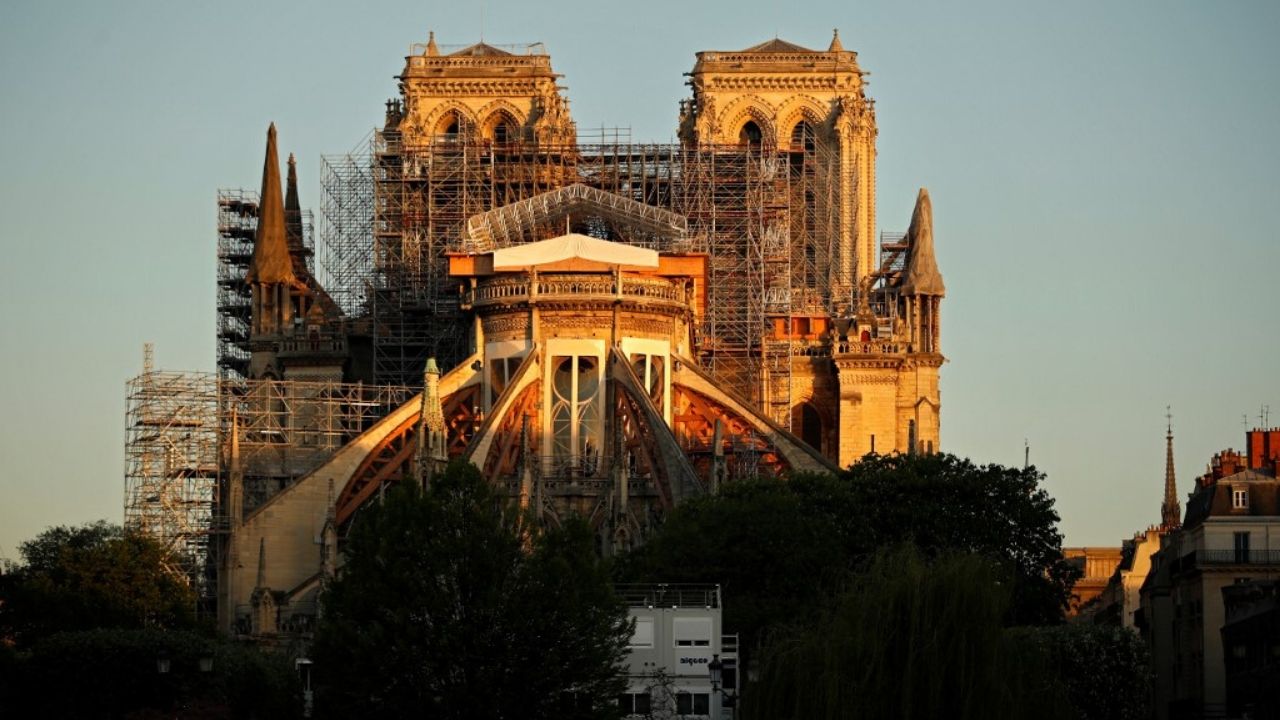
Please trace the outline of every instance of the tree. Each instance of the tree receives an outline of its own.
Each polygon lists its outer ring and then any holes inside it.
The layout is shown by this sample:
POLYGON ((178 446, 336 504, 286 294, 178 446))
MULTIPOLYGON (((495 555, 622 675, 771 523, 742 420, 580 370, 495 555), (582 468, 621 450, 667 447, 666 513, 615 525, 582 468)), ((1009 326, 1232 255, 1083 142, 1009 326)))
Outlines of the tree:
POLYGON ((870 720, 909 720, 915 718, 1067 718, 1070 710, 1062 701, 1062 691, 1043 660, 1008 638, 1002 622, 1011 597, 1002 567, 977 555, 943 554, 930 561, 914 547, 905 547, 878 554, 866 571, 855 576, 831 609, 814 622, 799 623, 772 631, 764 649, 759 681, 748 686, 741 706, 747 718, 819 720, 852 717, 870 720))
POLYGON ((1151 675, 1148 649, 1140 637, 1132 630, 1118 626, 1070 623, 1051 627, 1014 628, 1011 633, 1016 640, 1044 659, 1049 666, 1054 668, 1068 702, 1076 711, 1078 720, 1139 720, 1150 717, 1151 675))
POLYGON ((620 558, 614 571, 619 580, 631 582, 716 582, 724 586, 726 627, 739 633, 748 656, 764 629, 818 613, 847 575, 858 570, 881 550, 912 542, 925 556, 966 551, 1004 566, 1013 589, 1006 624, 1060 622, 1076 572, 1063 560, 1053 499, 1039 486, 1044 477, 1033 469, 1020 470, 994 465, 977 466, 968 460, 942 454, 870 456, 838 476, 798 473, 781 482, 773 479, 746 479, 726 484, 718 495, 690 500, 678 507, 644 546, 620 558))
POLYGON ((928 554, 947 552, 969 552, 991 559, 1005 566, 1014 585, 1007 624, 1047 624, 1061 621, 1078 571, 1063 559, 1054 500, 1041 486, 1044 476, 1033 468, 1015 469, 993 464, 978 466, 970 461, 949 454, 868 456, 845 472, 852 494, 853 522, 863 523, 871 549, 911 542, 928 554))
POLYGON ((347 540, 345 566, 324 594, 313 654, 319 688, 316 709, 336 716, 427 716, 435 718, 598 718, 615 714, 614 699, 625 687, 617 669, 632 629, 624 607, 614 594, 604 568, 595 553, 591 532, 583 522, 569 519, 561 528, 542 531, 500 500, 472 465, 455 461, 423 492, 412 482, 401 483, 380 503, 361 511, 347 540))
POLYGON ((725 485, 718 495, 690 499, 677 508, 646 544, 618 559, 615 576, 623 582, 719 582, 726 598, 724 625, 740 635, 743 649, 748 653, 761 631, 772 624, 788 621, 820 604, 824 581, 833 582, 843 576, 848 567, 847 557, 836 547, 842 526, 824 513, 815 513, 808 494, 847 492, 847 488, 830 489, 835 480, 827 476, 801 476, 786 484, 773 479, 746 479, 725 485))
POLYGON ((186 718, 290 718, 300 715, 301 701, 297 677, 288 658, 228 640, 217 640, 188 631, 151 629, 100 629, 55 633, 36 642, 31 648, 2 662, 4 648, 0 645, 0 717, 99 717, 156 718, 180 716, 186 718), (167 673, 158 672, 158 660, 162 657, 168 661, 167 673), (202 660, 212 664, 202 668, 202 660))
POLYGON ((7 570, 0 582, 0 636, 8 635, 23 647, 54 632, 100 628, 181 628, 193 625, 194 594, 185 582, 165 569, 166 550, 155 540, 146 535, 101 521, 77 527, 54 527, 19 545, 23 562, 7 570))

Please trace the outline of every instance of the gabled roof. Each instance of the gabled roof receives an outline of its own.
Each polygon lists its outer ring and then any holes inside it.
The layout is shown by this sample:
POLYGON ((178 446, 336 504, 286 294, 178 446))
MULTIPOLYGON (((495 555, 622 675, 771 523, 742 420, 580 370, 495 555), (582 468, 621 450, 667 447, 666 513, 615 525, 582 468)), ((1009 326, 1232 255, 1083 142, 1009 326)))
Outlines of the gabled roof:
POLYGON ((747 53, 817 53, 817 51, 794 44, 775 37, 775 38, 740 51, 738 52, 747 53))
POLYGON ((634 268, 658 268, 658 252, 648 249, 599 239, 576 233, 571 233, 556 238, 498 249, 493 252, 493 267, 495 271, 523 269, 575 259, 634 268))
POLYGON ((482 42, 480 42, 449 54, 454 57, 463 56, 487 56, 496 57, 511 56, 512 54, 482 42))

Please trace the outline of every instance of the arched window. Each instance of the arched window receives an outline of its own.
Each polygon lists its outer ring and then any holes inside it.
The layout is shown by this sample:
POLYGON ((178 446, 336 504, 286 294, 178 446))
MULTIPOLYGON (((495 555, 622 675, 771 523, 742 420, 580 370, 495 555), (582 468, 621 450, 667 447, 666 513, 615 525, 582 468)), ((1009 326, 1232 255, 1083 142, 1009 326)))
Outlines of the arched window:
POLYGON ((457 112, 449 112, 440 119, 436 126, 435 132, 438 140, 449 142, 454 142, 460 139, 462 128, 462 121, 457 112))
POLYGON ((803 120, 794 126, 791 132, 790 143, 792 151, 798 150, 811 151, 815 148, 816 142, 816 133, 813 126, 806 120, 803 120))
POLYGON ((822 451, 823 428, 821 416, 811 404, 806 402, 800 405, 800 436, 804 442, 820 452, 822 451))
POLYGON ((749 145, 754 147, 762 144, 763 140, 763 133, 759 125, 753 120, 748 120, 742 127, 739 133, 739 144, 749 145))
POLYGON ((510 142, 513 135, 507 123, 500 122, 494 126, 493 133, 493 139, 495 143, 502 144, 510 142))
POLYGON ((558 462, 575 464, 589 474, 593 472, 601 447, 602 424, 599 406, 600 388, 599 362, 596 358, 585 356, 557 356, 553 359, 551 407, 550 417, 553 455, 558 462))

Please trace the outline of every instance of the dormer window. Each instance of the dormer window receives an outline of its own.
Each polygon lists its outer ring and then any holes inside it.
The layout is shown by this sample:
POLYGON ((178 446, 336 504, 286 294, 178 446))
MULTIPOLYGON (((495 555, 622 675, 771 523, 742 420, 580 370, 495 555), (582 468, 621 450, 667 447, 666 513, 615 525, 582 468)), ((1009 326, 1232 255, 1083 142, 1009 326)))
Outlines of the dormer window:
POLYGON ((1249 494, 1247 488, 1234 488, 1232 495, 1232 505, 1233 509, 1248 509, 1249 505, 1249 494))

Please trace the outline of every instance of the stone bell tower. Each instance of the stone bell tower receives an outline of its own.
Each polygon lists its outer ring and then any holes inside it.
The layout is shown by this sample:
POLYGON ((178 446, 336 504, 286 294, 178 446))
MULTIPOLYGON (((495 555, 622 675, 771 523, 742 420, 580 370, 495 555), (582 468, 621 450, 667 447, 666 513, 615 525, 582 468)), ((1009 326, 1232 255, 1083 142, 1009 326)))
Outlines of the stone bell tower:
POLYGON ((413 47, 400 77, 401 104, 392 103, 388 111, 388 130, 399 129, 406 147, 417 147, 464 140, 503 143, 534 140, 543 144, 573 144, 576 140, 576 129, 569 115, 568 104, 557 83, 561 76, 553 72, 549 56, 540 43, 517 49, 502 49, 481 42, 450 52, 441 52, 432 32, 426 45, 413 47))
POLYGON ((830 284, 832 298, 850 299, 858 282, 875 271, 875 144, 877 133, 873 102, 864 93, 866 74, 857 64, 857 53, 843 49, 837 31, 826 51, 811 50, 777 38, 739 51, 706 51, 697 53, 695 67, 688 77, 694 95, 682 107, 680 137, 686 145, 718 144, 792 148, 825 156, 823 163, 829 165, 838 218, 831 242, 830 284))

